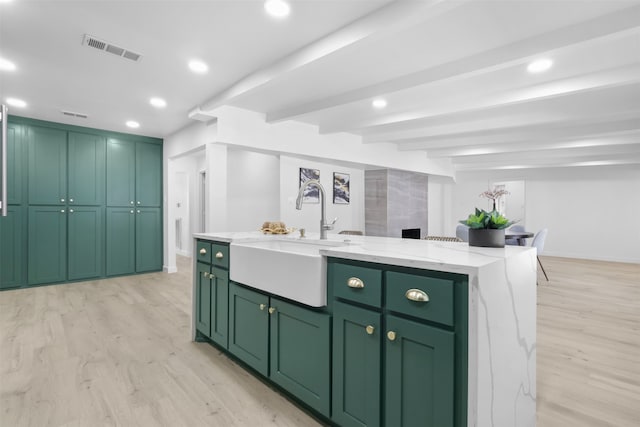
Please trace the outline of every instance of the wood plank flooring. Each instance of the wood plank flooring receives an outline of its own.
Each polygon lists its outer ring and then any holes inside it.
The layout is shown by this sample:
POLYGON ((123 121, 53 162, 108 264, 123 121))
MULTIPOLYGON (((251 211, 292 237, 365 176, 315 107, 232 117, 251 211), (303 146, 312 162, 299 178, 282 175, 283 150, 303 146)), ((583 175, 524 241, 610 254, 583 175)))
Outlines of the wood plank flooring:
MULTIPOLYGON (((156 273, 95 281, 0 292, 0 426, 266 426, 317 426, 321 424, 210 345, 190 341, 191 278, 190 259, 179 257, 179 274, 156 273)), ((551 281, 547 283, 540 271, 538 293, 538 426, 638 426, 640 419, 640 265, 541 257, 551 281)))

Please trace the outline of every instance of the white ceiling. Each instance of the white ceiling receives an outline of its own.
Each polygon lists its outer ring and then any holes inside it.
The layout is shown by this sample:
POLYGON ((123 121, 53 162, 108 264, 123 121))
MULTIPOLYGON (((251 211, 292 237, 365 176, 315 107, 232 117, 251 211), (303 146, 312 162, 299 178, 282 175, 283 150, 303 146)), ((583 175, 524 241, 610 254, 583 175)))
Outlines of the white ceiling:
POLYGON ((473 170, 640 164, 640 1, 604 0, 455 0, 423 1, 323 0, 291 0, 292 15, 282 20, 265 15, 261 1, 98 1, 41 1, 17 0, 0 4, 0 56, 16 63, 16 71, 0 71, 0 98, 17 97, 29 103, 25 109, 11 108, 12 114, 91 127, 163 137, 193 122, 189 117, 189 111, 209 111, 226 104, 264 113, 268 122, 296 120, 317 125, 321 133, 348 132, 362 135, 365 144, 397 143, 398 150, 417 150, 435 158, 451 158, 457 171, 473 170), (84 33, 144 55, 137 63, 81 45, 84 33), (552 68, 545 73, 531 74, 525 70, 529 61, 543 57, 554 60, 552 68), (187 60, 198 57, 209 64, 209 73, 197 76, 187 69, 187 60), (159 111, 147 102, 153 96, 164 97, 169 106, 159 111), (371 100, 383 96, 389 103, 383 110, 372 109, 371 100), (136 132, 124 127, 124 121, 132 119, 142 123, 136 132), (89 115, 87 119, 63 116, 61 109, 89 115))

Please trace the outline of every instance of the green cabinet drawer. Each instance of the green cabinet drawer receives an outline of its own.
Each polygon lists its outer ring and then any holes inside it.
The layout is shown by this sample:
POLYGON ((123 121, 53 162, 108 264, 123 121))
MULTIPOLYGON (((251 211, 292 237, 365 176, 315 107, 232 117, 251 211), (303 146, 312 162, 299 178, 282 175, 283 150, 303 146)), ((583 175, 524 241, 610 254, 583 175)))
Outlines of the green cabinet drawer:
POLYGON ((454 326, 454 281, 445 279, 395 272, 385 272, 386 285, 385 292, 386 308, 392 311, 419 318, 451 326, 454 326))
POLYGON ((333 286, 334 297, 340 298, 376 307, 381 307, 382 303, 382 271, 377 269, 338 263, 333 263, 329 265, 331 269, 330 276, 330 280, 333 286))
POLYGON ((211 245, 211 252, 212 264, 215 266, 228 269, 229 267, 229 246, 221 243, 213 242, 211 245))
POLYGON ((206 263, 211 264, 211 242, 208 241, 198 240, 197 243, 196 253, 197 261, 206 263))

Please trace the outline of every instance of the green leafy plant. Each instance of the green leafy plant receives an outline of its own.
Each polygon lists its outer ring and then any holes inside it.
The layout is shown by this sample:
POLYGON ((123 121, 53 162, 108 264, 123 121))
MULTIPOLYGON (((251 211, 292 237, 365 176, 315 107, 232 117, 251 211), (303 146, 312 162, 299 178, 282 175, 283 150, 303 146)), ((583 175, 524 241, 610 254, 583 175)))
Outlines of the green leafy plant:
POLYGON ((501 214, 495 210, 489 212, 475 208, 475 214, 470 214, 466 220, 458 221, 462 224, 466 225, 472 229, 505 229, 512 225, 515 221, 510 221, 501 214))

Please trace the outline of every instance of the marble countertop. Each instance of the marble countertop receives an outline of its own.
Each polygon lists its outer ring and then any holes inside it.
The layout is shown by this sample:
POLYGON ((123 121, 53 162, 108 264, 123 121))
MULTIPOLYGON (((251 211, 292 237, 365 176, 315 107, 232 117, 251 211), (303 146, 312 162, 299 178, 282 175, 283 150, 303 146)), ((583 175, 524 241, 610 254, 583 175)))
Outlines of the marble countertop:
MULTIPOLYGON (((382 237, 328 234, 327 241, 347 242, 347 246, 329 247, 319 252, 324 256, 424 269, 468 274, 476 271, 480 268, 535 249, 530 247, 508 246, 501 248, 489 248, 471 247, 465 242, 448 242, 382 237)), ((287 235, 265 235, 258 231, 253 232, 234 232, 194 233, 194 238, 234 243, 272 239, 299 240, 319 240, 319 233, 307 233, 306 238, 300 238, 298 232, 287 235)))

